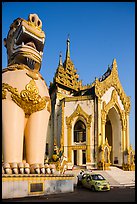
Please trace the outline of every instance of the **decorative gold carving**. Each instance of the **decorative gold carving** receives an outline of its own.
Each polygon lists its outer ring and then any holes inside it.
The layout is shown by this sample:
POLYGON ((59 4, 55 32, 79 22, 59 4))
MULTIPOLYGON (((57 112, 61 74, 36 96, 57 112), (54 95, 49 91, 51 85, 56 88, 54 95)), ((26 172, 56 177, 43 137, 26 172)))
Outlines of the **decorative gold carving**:
POLYGON ((86 145, 74 145, 70 147, 72 148, 70 149, 75 150, 86 150, 87 149, 86 145))
MULTIPOLYGON (((106 118, 109 111, 113 106, 117 111, 119 113, 120 121, 121 119, 122 133, 122 139, 123 137, 122 144, 123 151, 125 148, 125 139, 123 138, 126 138, 127 122, 127 114, 125 110, 121 110, 120 106, 118 102, 118 95, 116 90, 114 89, 112 92, 111 99, 108 103, 107 105, 105 102, 103 102, 102 107, 101 113, 102 129, 102 137, 105 137, 105 128, 106 118)), ((102 141, 104 141, 103 139, 102 141)))
POLYGON ((106 123, 106 112, 103 108, 103 110, 101 110, 101 116, 102 124, 106 123))
POLYGON ((29 70, 31 69, 27 66, 23 64, 13 64, 15 65, 11 65, 3 69, 2 68, 2 73, 9 71, 22 70, 26 70, 24 69, 29 70))
POLYGON ((4 174, 2 177, 2 181, 6 182, 7 181, 31 181, 35 182, 38 181, 36 182, 42 181, 40 182, 47 180, 72 180, 74 179, 74 175, 70 174, 69 176, 69 174, 65 175, 67 174, 55 175, 57 176, 50 174, 52 175, 38 174, 30 174, 29 176, 26 174, 23 175, 23 176, 20 174, 14 174, 14 178, 12 175, 8 175, 4 174))
POLYGON ((48 104, 47 106, 47 110, 50 114, 51 112, 51 101, 49 97, 47 97, 48 104))
POLYGON ((128 149, 126 149, 124 156, 126 160, 127 161, 124 161, 122 165, 123 169, 123 170, 130 171, 135 171, 135 152, 132 147, 132 145, 130 145, 128 149))
POLYGON ((128 151, 127 149, 128 157, 128 164, 136 164, 134 162, 134 158, 135 152, 132 147, 132 145, 130 145, 128 151))
POLYGON ((105 141, 106 142, 99 147, 99 152, 101 150, 100 154, 101 152, 101 161, 100 161, 102 164, 102 168, 105 169, 109 169, 110 163, 111 165, 110 160, 110 156, 111 148, 112 148, 108 143, 108 141, 106 137, 105 141), (107 152, 107 154, 105 157, 105 153, 107 152))
POLYGON ((47 108, 49 112, 50 108, 50 98, 46 96, 42 98, 41 97, 39 94, 39 93, 38 89, 34 80, 32 80, 26 85, 25 90, 23 90, 19 93, 17 89, 18 88, 13 88, 13 87, 5 83, 2 84, 2 98, 5 99, 6 99, 6 91, 9 91, 11 93, 11 97, 14 102, 20 107, 24 110, 26 116, 28 116, 32 114, 34 112, 42 110, 45 108, 47 103, 48 103, 48 107, 47 108))
POLYGON ((106 137, 105 142, 105 143, 101 145, 101 150, 104 151, 106 147, 108 148, 109 152, 111 151, 111 147, 108 143, 108 139, 106 137))
POLYGON ((66 94, 62 93, 57 93, 57 97, 60 101, 61 100, 66 97, 67 97, 66 94))
POLYGON ((91 100, 92 98, 92 96, 90 95, 86 96, 77 96, 69 97, 65 97, 65 101, 67 102, 74 101, 78 101, 87 100, 91 100))
POLYGON ((72 114, 70 117, 66 117, 66 123, 68 126, 71 122, 72 124, 73 119, 78 116, 82 116, 86 121, 87 124, 91 125, 92 117, 92 115, 88 115, 86 112, 85 113, 79 104, 78 105, 76 109, 72 114))
POLYGON ((121 109, 118 102, 118 95, 116 90, 114 89, 112 92, 111 99, 108 103, 107 105, 105 101, 104 101, 102 106, 101 115, 102 123, 105 123, 106 121, 106 117, 108 113, 109 110, 113 107, 115 107, 119 114, 120 118, 121 122, 122 121, 121 125, 122 123, 122 129, 124 129, 124 131, 127 127, 127 121, 126 114, 124 110, 121 110, 121 109))
POLYGON ((75 68, 74 69, 74 65, 70 59, 70 57, 68 57, 65 61, 63 65, 63 66, 59 64, 58 69, 57 67, 56 73, 54 79, 54 83, 58 83, 67 87, 74 90, 78 90, 81 86, 81 81, 78 80, 79 77, 75 68))
POLYGON ((6 93, 7 93, 5 89, 4 91, 4 87, 2 87, 2 99, 6 99, 6 93))
POLYGON ((130 112, 130 97, 126 96, 126 95, 123 89, 118 76, 117 65, 116 60, 113 61, 113 62, 111 74, 103 81, 100 82, 96 77, 95 84, 95 92, 98 97, 101 98, 104 94, 110 87, 114 87, 117 91, 124 106, 125 111, 128 113, 130 112))

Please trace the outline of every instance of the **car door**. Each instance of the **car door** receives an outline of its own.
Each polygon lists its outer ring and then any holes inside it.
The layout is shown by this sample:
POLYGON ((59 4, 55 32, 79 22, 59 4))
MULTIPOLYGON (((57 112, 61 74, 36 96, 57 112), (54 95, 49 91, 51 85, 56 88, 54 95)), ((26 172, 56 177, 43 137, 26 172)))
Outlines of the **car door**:
POLYGON ((85 183, 87 188, 91 188, 91 177, 92 176, 88 175, 86 177, 86 182, 85 183))
POLYGON ((82 181, 81 181, 83 186, 85 187, 86 185, 86 174, 83 174, 82 177, 82 181))

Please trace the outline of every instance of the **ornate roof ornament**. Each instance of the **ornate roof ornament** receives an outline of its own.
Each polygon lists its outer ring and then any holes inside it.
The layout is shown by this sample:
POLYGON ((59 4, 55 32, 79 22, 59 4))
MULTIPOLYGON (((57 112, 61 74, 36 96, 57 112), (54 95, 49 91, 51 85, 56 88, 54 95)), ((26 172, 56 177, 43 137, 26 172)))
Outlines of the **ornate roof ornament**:
POLYGON ((59 66, 63 66, 62 59, 62 53, 60 51, 59 60, 59 66))
POLYGON ((68 34, 67 44, 66 57, 66 61, 70 59, 70 41, 69 36, 68 34))
POLYGON ((80 90, 81 85, 81 81, 79 81, 79 75, 77 73, 76 68, 75 70, 74 65, 70 58, 70 41, 68 37, 67 42, 66 57, 64 62, 62 65, 62 55, 60 52, 59 59, 59 64, 55 74, 55 76, 53 80, 53 84, 57 83, 62 85, 72 90, 76 90, 76 92, 79 88, 80 90))
POLYGON ((126 96, 126 95, 123 89, 118 76, 117 63, 115 58, 112 63, 112 67, 110 75, 105 78, 105 80, 101 81, 98 80, 98 78, 96 78, 95 83, 95 92, 98 97, 101 98, 104 94, 110 87, 114 87, 118 93, 122 102, 124 106, 125 111, 128 113, 130 112, 130 97, 126 96))

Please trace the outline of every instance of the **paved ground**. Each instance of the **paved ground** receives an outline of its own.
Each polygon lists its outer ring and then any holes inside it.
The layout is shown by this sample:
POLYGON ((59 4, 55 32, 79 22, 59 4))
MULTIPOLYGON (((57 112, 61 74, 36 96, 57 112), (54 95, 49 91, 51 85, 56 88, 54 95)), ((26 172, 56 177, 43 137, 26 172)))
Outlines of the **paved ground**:
POLYGON ((74 192, 65 193, 57 194, 53 194, 41 196, 26 197, 22 198, 7 199, 1 200, 4 202, 32 202, 30 203, 39 202, 51 202, 55 203, 60 202, 66 203, 64 202, 84 202, 82 203, 89 202, 91 203, 98 202, 121 202, 127 203, 126 202, 130 203, 131 202, 135 202, 135 188, 128 188, 130 187, 124 188, 113 188, 109 191, 105 192, 93 192, 89 189, 83 188, 79 188, 75 187, 74 192))
MULTIPOLYGON (((115 167, 111 166, 113 167, 110 167, 110 170, 95 170, 91 171, 94 172, 101 173, 109 182, 112 188, 113 187, 124 187, 128 186, 126 187, 132 186, 130 187, 135 187, 135 171, 123 171, 122 169, 115 167)), ((80 170, 81 169, 76 169, 78 170, 68 170, 64 173, 67 174, 74 174, 75 176, 74 184, 77 184, 77 175, 79 174, 80 170)), ((86 169, 85 171, 87 171, 86 169)))

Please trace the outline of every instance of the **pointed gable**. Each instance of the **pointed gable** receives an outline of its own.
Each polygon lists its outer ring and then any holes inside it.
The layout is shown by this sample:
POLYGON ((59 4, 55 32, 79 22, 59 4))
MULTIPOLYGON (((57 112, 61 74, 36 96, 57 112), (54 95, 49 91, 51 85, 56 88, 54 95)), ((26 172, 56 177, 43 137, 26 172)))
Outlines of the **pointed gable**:
POLYGON ((124 108, 127 112, 128 114, 130 111, 130 97, 126 96, 126 95, 120 82, 118 75, 117 64, 116 59, 114 59, 112 63, 112 67, 111 72, 105 79, 100 81, 96 78, 95 83, 95 92, 98 97, 101 98, 104 94, 110 87, 114 87, 118 93, 122 102, 124 106, 124 108))

